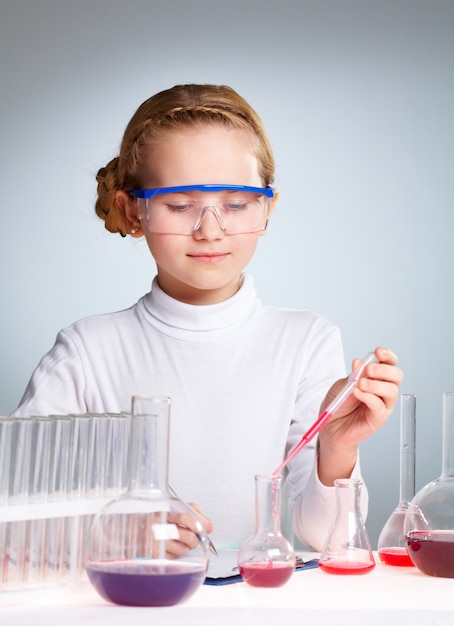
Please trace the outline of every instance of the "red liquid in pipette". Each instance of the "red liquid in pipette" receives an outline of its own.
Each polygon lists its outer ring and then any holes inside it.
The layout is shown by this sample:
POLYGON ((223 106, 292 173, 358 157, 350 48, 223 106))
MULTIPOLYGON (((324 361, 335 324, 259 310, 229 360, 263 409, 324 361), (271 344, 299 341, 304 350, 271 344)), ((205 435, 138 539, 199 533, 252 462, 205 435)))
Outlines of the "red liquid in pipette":
POLYGON ((368 573, 374 569, 376 563, 357 561, 359 562, 351 561, 345 561, 332 559, 326 562, 320 562, 319 566, 324 572, 337 575, 360 575, 368 573))
POLYGON ((274 477, 278 476, 286 466, 296 455, 319 431, 332 415, 332 414, 325 410, 314 423, 307 431, 302 438, 299 443, 295 446, 277 469, 273 473, 274 477))
POLYGON ((378 550, 378 555, 381 562, 388 565, 397 566, 412 566, 414 565, 405 547, 394 547, 378 550))
POLYGON ((244 581, 252 586, 261 587, 279 587, 286 583, 292 575, 294 570, 294 565, 285 563, 262 562, 264 563, 248 563, 240 566, 240 573, 244 581))

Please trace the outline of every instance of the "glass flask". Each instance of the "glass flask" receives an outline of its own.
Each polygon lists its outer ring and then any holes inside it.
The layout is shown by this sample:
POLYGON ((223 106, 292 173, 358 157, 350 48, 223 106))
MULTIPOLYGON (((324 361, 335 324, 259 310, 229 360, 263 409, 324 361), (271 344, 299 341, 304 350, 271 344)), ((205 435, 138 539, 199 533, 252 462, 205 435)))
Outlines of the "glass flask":
POLYGON ((319 566, 324 572, 341 575, 354 574, 366 574, 374 569, 375 563, 371 548, 369 537, 363 521, 360 509, 360 493, 363 482, 359 479, 336 479, 335 483, 336 495, 336 508, 324 546, 319 561, 319 566))
POLYGON ((398 505, 391 514, 379 535, 378 544, 378 555, 381 562, 388 565, 399 566, 414 566, 407 551, 404 530, 404 520, 409 505, 415 494, 415 445, 416 423, 416 396, 412 394, 401 395, 400 404, 400 497, 398 505))
POLYGON ((442 577, 454 578, 454 392, 443 393, 443 431, 442 472, 440 477, 424 486, 415 496, 410 504, 405 518, 404 527, 407 549, 411 559, 416 567, 425 574, 442 577))
POLYGON ((287 539, 281 533, 281 491, 282 477, 258 474, 254 476, 255 482, 255 533, 243 543, 238 554, 238 564, 240 573, 244 581, 253 587, 278 587, 284 585, 290 578, 294 572, 296 560, 294 549, 287 539))
POLYGON ((201 522, 194 510, 168 491, 168 469, 170 398, 134 396, 132 400, 131 430, 128 465, 129 487, 125 493, 109 502, 94 519, 89 536, 85 565, 90 582, 104 599, 117 604, 132 606, 169 606, 182 602, 192 595, 204 581, 208 564, 208 539, 201 522), (189 532, 188 528, 193 528, 196 546, 180 556, 181 540, 189 532))

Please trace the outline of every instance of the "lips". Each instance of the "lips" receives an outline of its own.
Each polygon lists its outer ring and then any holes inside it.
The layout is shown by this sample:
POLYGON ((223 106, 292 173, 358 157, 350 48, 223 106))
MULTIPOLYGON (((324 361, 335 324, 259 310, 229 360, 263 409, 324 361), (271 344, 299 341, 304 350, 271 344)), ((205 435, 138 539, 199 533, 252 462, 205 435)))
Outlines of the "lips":
POLYGON ((208 263, 214 264, 222 261, 228 257, 230 253, 210 252, 199 252, 195 253, 186 255, 195 260, 203 262, 208 263))

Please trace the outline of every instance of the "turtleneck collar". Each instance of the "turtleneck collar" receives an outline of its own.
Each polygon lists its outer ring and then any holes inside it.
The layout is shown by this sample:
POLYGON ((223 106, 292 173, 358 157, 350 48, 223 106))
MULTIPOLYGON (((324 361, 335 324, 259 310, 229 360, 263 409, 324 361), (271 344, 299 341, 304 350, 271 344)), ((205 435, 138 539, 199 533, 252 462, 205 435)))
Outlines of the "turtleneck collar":
POLYGON ((260 311, 261 305, 255 290, 253 277, 249 274, 242 274, 240 289, 230 298, 222 302, 211 305, 192 305, 178 301, 166 294, 160 287, 156 277, 154 278, 151 291, 142 298, 144 313, 154 327, 165 334, 174 337, 195 340, 205 338, 209 335, 222 335, 236 329, 260 311))

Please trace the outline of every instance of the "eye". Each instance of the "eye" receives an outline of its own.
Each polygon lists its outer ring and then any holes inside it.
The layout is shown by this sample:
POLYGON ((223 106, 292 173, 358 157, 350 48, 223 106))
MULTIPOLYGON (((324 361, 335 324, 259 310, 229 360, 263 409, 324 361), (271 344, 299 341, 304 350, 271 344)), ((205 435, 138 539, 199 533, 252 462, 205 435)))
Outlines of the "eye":
POLYGON ((182 213, 184 212, 188 212, 194 209, 194 204, 190 203, 182 203, 174 204, 166 203, 164 206, 168 211, 177 213, 178 212, 182 213))
POLYGON ((229 202, 231 203, 226 203, 224 204, 224 208, 229 211, 235 212, 245 210, 248 208, 248 202, 229 202))

